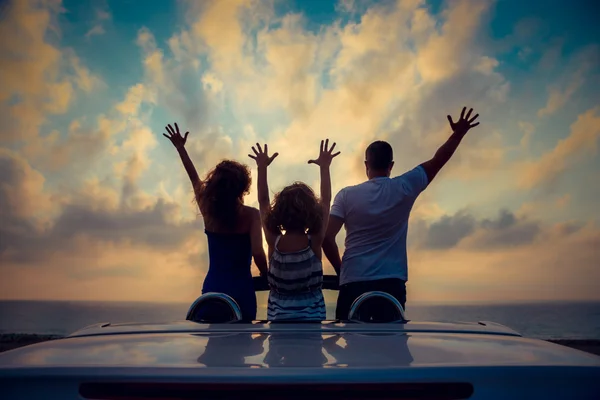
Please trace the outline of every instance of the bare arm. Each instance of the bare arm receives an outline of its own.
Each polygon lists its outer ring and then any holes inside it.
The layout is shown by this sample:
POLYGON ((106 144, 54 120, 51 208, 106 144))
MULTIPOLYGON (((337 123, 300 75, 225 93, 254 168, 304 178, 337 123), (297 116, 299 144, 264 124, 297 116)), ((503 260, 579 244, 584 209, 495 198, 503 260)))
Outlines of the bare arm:
POLYGON ((276 237, 275 233, 269 230, 266 225, 266 218, 270 211, 270 199, 268 185, 267 171, 267 167, 258 167, 258 177, 257 181, 258 189, 258 199, 261 219, 266 240, 269 247, 269 253, 270 255, 275 244, 276 237))
POLYGON ((184 147, 177 149, 185 169, 192 184, 197 202, 200 204, 201 192, 201 188, 202 182, 197 172, 193 163, 184 147))
POLYGON ((343 225, 344 221, 343 219, 333 215, 330 215, 325 236, 322 247, 325 255, 332 265, 338 277, 340 274, 342 261, 341 260, 338 247, 336 241, 336 237, 343 225))
POLYGON ((321 231, 315 235, 313 239, 314 245, 320 250, 324 239, 329 219, 331 200, 331 185, 330 166, 333 158, 340 154, 340 152, 333 154, 333 151, 336 145, 334 142, 330 149, 329 146, 329 141, 327 138, 324 142, 322 139, 320 146, 320 153, 317 159, 308 161, 309 164, 317 164, 320 168, 320 178, 321 182, 320 191, 320 202, 323 221, 323 225, 321 231))
POLYGON ((187 140, 188 132, 181 136, 177 123, 175 123, 175 129, 169 124, 166 128, 168 135, 163 133, 163 135, 170 140, 178 152, 182 161, 184 167, 192 184, 194 191, 197 203, 200 204, 201 191, 200 190, 202 182, 196 170, 194 165, 185 148, 185 144, 187 140))
POLYGON ((261 276, 266 277, 268 271, 268 267, 267 260, 263 246, 262 226, 261 221, 260 212, 252 207, 251 212, 252 212, 251 231, 251 241, 252 253, 254 261, 256 265, 259 270, 261 276))
POLYGON ((449 139, 438 149, 433 158, 421 164, 427 175, 429 183, 434 179, 437 174, 449 160, 455 152, 463 138, 470 129, 480 124, 479 122, 472 124, 477 119, 478 114, 469 120, 469 118, 473 110, 471 108, 465 117, 466 106, 462 111, 458 122, 454 123, 451 116, 447 116, 448 119, 453 132, 449 139))
POLYGON ((270 200, 267 177, 267 168, 278 155, 278 153, 274 153, 270 158, 268 155, 268 147, 265 143, 264 152, 259 143, 256 143, 256 149, 253 145, 252 149, 255 155, 249 155, 249 157, 255 160, 257 164, 258 170, 257 186, 260 215, 266 238, 269 249, 269 254, 271 254, 275 243, 276 237, 275 233, 269 231, 265 224, 267 215, 270 211, 270 200))
POLYGON ((329 218, 331 202, 331 181, 330 170, 329 166, 325 167, 321 166, 320 169, 320 197, 320 201, 322 212, 323 224, 321 237, 324 237, 329 218))

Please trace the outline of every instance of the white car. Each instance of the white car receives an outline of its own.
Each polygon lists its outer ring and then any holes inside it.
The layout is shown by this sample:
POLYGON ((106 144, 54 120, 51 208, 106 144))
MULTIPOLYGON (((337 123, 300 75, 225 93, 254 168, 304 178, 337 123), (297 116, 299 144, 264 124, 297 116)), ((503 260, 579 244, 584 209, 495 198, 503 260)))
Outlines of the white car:
MULTIPOLYGON (((406 321, 401 305, 392 297, 382 292, 370 292, 355 301, 347 320, 315 322, 241 322, 239 308, 231 298, 222 294, 203 294, 190 308, 186 320, 159 324, 119 324, 101 323, 78 331, 65 338, 36 344, 0 353, 0 398, 9 400, 32 399, 99 399, 103 400, 200 399, 386 399, 600 399, 600 357, 541 340, 526 338, 507 327, 490 322, 461 322, 451 323, 406 321), (209 303, 225 305, 221 321, 196 321, 196 313, 209 303), (387 317, 382 321, 382 310, 387 317)), ((325 286, 334 287, 333 277, 327 277, 325 286)))

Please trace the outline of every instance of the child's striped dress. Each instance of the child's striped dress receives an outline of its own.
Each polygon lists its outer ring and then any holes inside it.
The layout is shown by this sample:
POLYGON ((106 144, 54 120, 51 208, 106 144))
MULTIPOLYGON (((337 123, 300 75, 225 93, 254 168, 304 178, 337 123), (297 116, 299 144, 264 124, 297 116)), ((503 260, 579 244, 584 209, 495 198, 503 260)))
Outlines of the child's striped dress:
POLYGON ((323 272, 322 263, 312 250, 310 235, 308 245, 305 249, 295 252, 286 253, 280 252, 277 248, 281 236, 277 236, 273 255, 271 256, 268 277, 269 284, 271 288, 268 301, 268 320, 272 321, 291 320, 316 320, 321 321, 326 319, 326 312, 322 289, 323 272))

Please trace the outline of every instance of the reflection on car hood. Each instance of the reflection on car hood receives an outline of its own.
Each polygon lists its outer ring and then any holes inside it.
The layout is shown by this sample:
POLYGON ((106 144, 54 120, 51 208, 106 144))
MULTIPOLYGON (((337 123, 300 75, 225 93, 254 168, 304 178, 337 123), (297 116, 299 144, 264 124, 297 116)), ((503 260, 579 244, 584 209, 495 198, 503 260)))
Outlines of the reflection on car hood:
POLYGON ((293 329, 295 325, 287 325, 286 329, 276 330, 219 331, 201 330, 196 332, 120 333, 65 338, 29 346, 0 354, 0 369, 21 367, 48 366, 190 367, 199 368, 229 367, 258 368, 290 368, 307 367, 330 368, 413 368, 435 366, 562 365, 585 366, 600 366, 600 357, 543 341, 516 336, 468 333, 381 331, 366 328, 336 332, 335 329, 312 330, 293 329))

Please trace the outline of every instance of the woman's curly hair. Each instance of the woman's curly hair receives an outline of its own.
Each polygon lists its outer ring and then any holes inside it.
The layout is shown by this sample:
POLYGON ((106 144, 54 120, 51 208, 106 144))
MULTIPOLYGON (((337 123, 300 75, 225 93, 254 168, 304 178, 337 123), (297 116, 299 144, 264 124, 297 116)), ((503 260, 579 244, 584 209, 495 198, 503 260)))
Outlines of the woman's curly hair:
POLYGON ((319 201, 314 192, 309 186, 301 182, 296 182, 286 187, 276 195, 272 203, 270 211, 266 218, 266 226, 268 230, 276 234, 282 231, 308 231, 309 234, 318 234, 322 228, 323 221, 322 210, 319 201))
POLYGON ((239 213, 239 208, 243 203, 243 196, 249 193, 251 182, 250 170, 247 166, 232 160, 223 160, 215 168, 208 173, 205 179, 201 184, 199 192, 200 193, 199 206, 202 215, 213 220, 221 227, 227 229, 235 229, 239 213))

